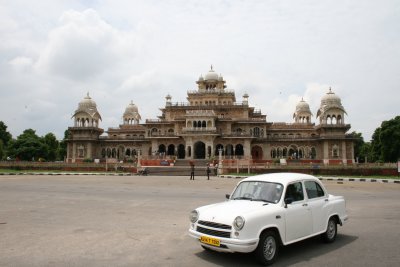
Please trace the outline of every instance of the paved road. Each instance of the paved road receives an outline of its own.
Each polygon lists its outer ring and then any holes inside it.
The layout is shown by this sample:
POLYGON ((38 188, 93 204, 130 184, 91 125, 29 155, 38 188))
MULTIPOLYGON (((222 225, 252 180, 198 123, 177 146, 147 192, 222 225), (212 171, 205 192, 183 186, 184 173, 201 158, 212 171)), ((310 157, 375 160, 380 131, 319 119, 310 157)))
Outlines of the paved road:
MULTIPOLYGON (((84 176, 0 176, 0 266, 258 266, 252 254, 226 254, 206 252, 187 235, 189 211, 198 206, 224 200, 225 193, 230 193, 238 179, 214 178, 209 181, 202 177, 190 182, 187 177, 91 176, 84 176)), ((345 226, 339 228, 339 234, 334 244, 323 244, 316 238, 283 248, 280 257, 274 266, 397 266, 400 261, 400 184, 386 184, 347 182, 340 184, 336 182, 324 182, 331 193, 346 196, 350 221, 345 226)))

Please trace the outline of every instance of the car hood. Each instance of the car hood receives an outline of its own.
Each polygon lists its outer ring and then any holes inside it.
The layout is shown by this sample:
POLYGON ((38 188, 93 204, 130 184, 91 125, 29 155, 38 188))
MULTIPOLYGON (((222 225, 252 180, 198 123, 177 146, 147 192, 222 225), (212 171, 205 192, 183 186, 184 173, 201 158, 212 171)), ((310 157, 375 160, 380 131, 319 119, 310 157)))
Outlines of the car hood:
POLYGON ((224 202, 201 207, 196 210, 199 212, 199 220, 209 221, 223 224, 232 225, 233 220, 238 216, 242 216, 246 219, 257 211, 261 209, 274 210, 276 205, 267 203, 261 201, 239 200, 232 200, 224 202))

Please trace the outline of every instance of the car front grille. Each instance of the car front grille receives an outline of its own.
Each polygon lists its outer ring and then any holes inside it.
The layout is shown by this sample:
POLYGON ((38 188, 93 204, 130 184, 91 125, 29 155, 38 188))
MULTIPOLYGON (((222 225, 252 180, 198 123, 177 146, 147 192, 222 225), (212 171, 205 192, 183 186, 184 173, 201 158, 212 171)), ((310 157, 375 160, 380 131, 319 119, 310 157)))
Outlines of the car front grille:
POLYGON ((199 224, 210 227, 215 228, 223 229, 227 230, 231 230, 232 228, 232 226, 224 224, 217 223, 208 221, 205 221, 199 220, 198 224, 199 224))
POLYGON ((232 227, 228 225, 222 224, 206 221, 201 221, 201 219, 198 223, 196 230, 201 233, 206 234, 212 236, 227 238, 231 238, 231 231, 232 227))

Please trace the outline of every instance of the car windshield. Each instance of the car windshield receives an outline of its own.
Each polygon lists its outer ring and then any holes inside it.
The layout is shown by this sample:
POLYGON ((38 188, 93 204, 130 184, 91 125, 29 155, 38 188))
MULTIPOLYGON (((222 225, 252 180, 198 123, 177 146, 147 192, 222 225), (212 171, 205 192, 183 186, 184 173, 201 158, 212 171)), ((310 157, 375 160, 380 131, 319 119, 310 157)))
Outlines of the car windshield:
POLYGON ((283 188, 282 184, 276 183, 257 181, 248 181, 244 182, 241 182, 237 187, 233 194, 232 193, 231 199, 236 200, 244 200, 259 201, 263 201, 269 203, 278 203, 280 199, 282 194, 283 188))

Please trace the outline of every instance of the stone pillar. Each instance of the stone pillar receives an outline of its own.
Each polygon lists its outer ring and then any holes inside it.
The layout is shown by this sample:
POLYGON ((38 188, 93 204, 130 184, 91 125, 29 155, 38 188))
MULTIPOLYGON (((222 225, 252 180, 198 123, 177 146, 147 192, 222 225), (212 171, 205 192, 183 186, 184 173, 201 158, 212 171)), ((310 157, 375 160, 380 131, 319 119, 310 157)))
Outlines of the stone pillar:
POLYGON ((92 143, 89 142, 87 145, 87 151, 86 158, 89 158, 94 159, 94 156, 92 152, 92 143))
POLYGON ((247 158, 251 158, 251 145, 250 140, 246 140, 248 139, 244 140, 244 146, 243 144, 244 153, 244 157, 247 158))
POLYGON ((341 151, 342 153, 342 161, 345 166, 347 163, 347 157, 346 142, 344 141, 342 141, 341 151))
POLYGON ((72 153, 71 157, 72 163, 75 163, 76 155, 76 144, 77 143, 73 142, 72 149, 72 153))
POLYGON ((323 144, 322 153, 323 151, 323 160, 324 164, 329 164, 329 145, 328 141, 324 141, 323 144))

